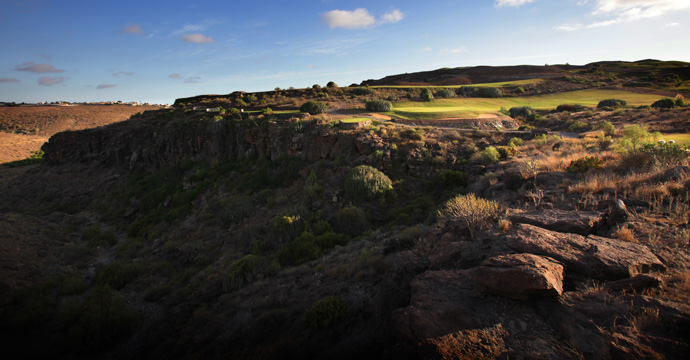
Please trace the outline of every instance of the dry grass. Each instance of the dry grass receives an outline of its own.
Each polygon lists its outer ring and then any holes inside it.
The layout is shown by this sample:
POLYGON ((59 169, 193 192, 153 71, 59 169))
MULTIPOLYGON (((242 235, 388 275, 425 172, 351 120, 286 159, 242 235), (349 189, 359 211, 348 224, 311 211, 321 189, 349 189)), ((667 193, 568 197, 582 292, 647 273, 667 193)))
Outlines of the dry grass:
POLYGON ((623 241, 636 243, 637 241, 635 238, 634 233, 626 226, 624 226, 620 228, 612 235, 616 238, 623 241))

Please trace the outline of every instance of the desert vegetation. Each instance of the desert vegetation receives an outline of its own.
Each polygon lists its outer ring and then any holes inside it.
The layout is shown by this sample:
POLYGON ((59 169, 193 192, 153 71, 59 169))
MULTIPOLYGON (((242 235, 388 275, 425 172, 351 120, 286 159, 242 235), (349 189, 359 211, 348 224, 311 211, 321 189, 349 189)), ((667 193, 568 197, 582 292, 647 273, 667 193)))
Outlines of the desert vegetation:
POLYGON ((438 86, 434 84, 339 87, 335 85, 179 99, 175 108, 143 113, 128 121, 100 128, 57 134, 43 148, 44 155, 0 169, 0 231, 2 235, 0 305, 5 352, 19 358, 99 358, 196 357, 281 358, 286 354, 303 358, 672 358, 688 354, 690 259, 690 138, 676 135, 687 132, 690 110, 682 99, 653 90, 597 89, 598 83, 612 84, 605 66, 571 70, 566 80, 531 79, 501 83, 438 86), (575 91, 537 94, 561 86, 575 91), (651 106, 657 101, 670 99, 675 106, 651 106), (434 98, 424 101, 424 88, 434 98), (474 113, 475 117, 448 120, 474 113))

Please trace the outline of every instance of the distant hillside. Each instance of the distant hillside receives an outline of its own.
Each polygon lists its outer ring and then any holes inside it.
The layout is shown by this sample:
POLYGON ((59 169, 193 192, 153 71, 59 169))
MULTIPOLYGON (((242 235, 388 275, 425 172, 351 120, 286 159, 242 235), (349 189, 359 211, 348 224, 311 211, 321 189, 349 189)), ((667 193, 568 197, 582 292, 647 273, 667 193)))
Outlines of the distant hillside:
POLYGON ((613 61, 596 62, 581 66, 567 65, 556 65, 534 66, 530 65, 508 66, 487 66, 446 68, 429 71, 392 75, 376 80, 367 80, 362 82, 361 86, 441 86, 462 85, 535 79, 554 79, 577 75, 582 76, 612 76, 636 82, 641 86, 678 86, 690 79, 690 63, 678 61, 664 61, 648 59, 633 62, 613 61))

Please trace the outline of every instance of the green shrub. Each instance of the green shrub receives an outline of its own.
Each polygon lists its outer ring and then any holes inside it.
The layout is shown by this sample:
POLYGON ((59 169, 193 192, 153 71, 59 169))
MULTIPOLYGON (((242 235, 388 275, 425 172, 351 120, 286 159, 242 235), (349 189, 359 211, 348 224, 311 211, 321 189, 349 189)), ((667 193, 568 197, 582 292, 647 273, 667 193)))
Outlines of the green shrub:
POLYGON ((115 261, 108 265, 104 265, 97 270, 95 281, 96 285, 106 285, 116 290, 122 289, 124 287, 141 274, 143 273, 143 268, 141 265, 133 263, 126 263, 119 261, 115 261))
POLYGON ((173 292, 173 288, 170 284, 162 284, 152 288, 147 289, 144 295, 144 300, 151 302, 158 302, 173 292))
POLYGON ((434 97, 432 93, 428 88, 423 88, 420 94, 422 101, 431 101, 435 98, 434 97))
POLYGON ((347 175, 345 181, 345 192, 350 198, 358 200, 372 200, 392 189, 392 182, 384 173, 373 167, 365 165, 360 165, 350 170, 347 175))
POLYGON ((311 100, 313 101, 308 101, 301 106, 300 109, 301 112, 308 113, 312 115, 320 114, 325 112, 329 110, 326 104, 318 101, 315 101, 311 100))
POLYGON ((452 98, 456 97, 456 93, 452 90, 448 89, 443 89, 436 92, 435 96, 439 98, 452 98))
POLYGON ((470 237, 474 239, 476 230, 480 230, 490 222, 495 220, 506 211, 498 202, 477 197, 472 193, 465 195, 460 195, 456 196, 445 203, 442 209, 437 212, 439 218, 451 221, 458 221, 465 225, 470 230, 470 237))
POLYGON ((603 161, 601 158, 594 156, 586 156, 586 157, 574 160, 572 160, 570 164, 566 169, 566 171, 576 173, 580 173, 585 172, 589 170, 597 170, 603 168, 603 161))
POLYGON ((347 304, 340 298, 336 296, 327 296, 314 303, 306 312, 304 318, 307 325, 313 329, 321 329, 337 323, 341 321, 347 317, 349 310, 347 304))
POLYGON ((580 132, 587 131, 591 128, 590 125, 581 121, 576 121, 572 123, 571 123, 569 127, 569 130, 575 132, 580 132))
POLYGON ((498 98, 503 96, 503 92, 500 88, 492 87, 478 87, 475 92, 475 96, 485 98, 498 98))
POLYGON ((220 214, 221 221, 226 225, 230 225, 234 223, 238 223, 251 214, 253 210, 252 200, 249 196, 243 195, 229 195, 219 200, 217 210, 220 214))
POLYGON ((577 112, 584 111, 585 107, 579 104, 561 104, 556 107, 556 111, 559 112, 577 112))
POLYGON ((110 232, 104 232, 106 233, 101 233, 93 237, 89 242, 88 246, 92 247, 105 246, 112 246, 118 243, 118 239, 114 233, 110 232))
POLYGON ((267 108, 262 109, 262 114, 265 115, 271 115, 275 112, 269 107, 265 107, 267 108))
POLYGON ((369 223, 366 214, 361 208, 354 206, 349 206, 338 211, 336 215, 336 229, 339 231, 352 236, 358 236, 369 227, 369 223))
POLYGON ((676 100, 672 98, 665 97, 655 102, 651 105, 652 108, 659 109, 668 109, 675 108, 676 106, 676 100))
POLYGON ((628 148, 634 152, 641 146, 650 135, 645 125, 632 124, 624 127, 622 131, 623 139, 622 137, 621 142, 624 147, 628 148))
POLYGON ((607 99, 600 101, 597 106, 597 108, 615 108, 624 107, 628 104, 625 100, 617 99, 607 99))
POLYGON ((233 262, 229 269, 229 277, 233 288, 239 288, 265 276, 272 275, 278 272, 279 268, 278 264, 260 255, 249 254, 233 262))
POLYGON ((659 140, 657 144, 646 144, 641 147, 641 152, 648 156, 652 164, 657 165, 660 167, 669 167, 683 165, 687 165, 688 159, 690 159, 690 151, 688 146, 681 146, 671 141, 667 142, 664 140, 659 140))
POLYGON ((419 129, 410 128, 405 130, 400 133, 401 137, 403 137, 411 140, 415 140, 419 141, 424 139, 424 130, 420 129, 419 129))
POLYGON ((605 135, 611 136, 615 135, 615 127, 611 122, 607 121, 603 121, 600 125, 600 129, 604 132, 605 135))
POLYGON ((355 95, 359 95, 363 96, 370 95, 375 95, 376 93, 376 91, 375 90, 368 87, 356 87, 351 90, 351 93, 355 95))
POLYGON ((495 147, 500 155, 500 158, 504 159, 514 155, 518 153, 518 151, 516 147, 506 146, 497 146, 499 147, 495 147))
POLYGON ((535 110, 533 108, 525 106, 520 106, 516 107, 513 107, 509 109, 509 113, 511 118, 517 119, 518 117, 527 118, 528 118, 534 114, 535 114, 535 110))
POLYGON ((369 100, 371 101, 366 101, 365 106, 368 111, 384 112, 391 111, 393 107, 392 103, 390 101, 384 100, 369 100))
POLYGON ((508 146, 513 147, 518 147, 522 145, 523 143, 523 139, 515 137, 512 137, 508 142, 508 146))
POLYGON ((394 95, 389 95, 387 98, 388 101, 393 102, 398 101, 398 96, 394 95))
POLYGON ((483 164, 492 164, 497 163, 500 159, 501 158, 500 154, 497 149, 493 146, 489 146, 483 150, 479 153, 479 162, 483 164))
POLYGON ((317 258, 321 251, 321 249, 316 242, 316 236, 309 232, 305 232, 289 243, 285 244, 278 253, 278 259, 281 265, 285 266, 288 265, 298 265, 317 258))
POLYGON ((328 88, 337 88, 338 86, 337 84, 332 81, 329 81, 326 86, 328 88))

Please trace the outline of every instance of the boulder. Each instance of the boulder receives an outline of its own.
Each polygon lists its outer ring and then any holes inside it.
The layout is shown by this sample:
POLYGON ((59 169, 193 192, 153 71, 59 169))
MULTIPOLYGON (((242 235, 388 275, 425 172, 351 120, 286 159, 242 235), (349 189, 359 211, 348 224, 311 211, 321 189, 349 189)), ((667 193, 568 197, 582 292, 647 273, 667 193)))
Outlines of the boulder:
POLYGON ((529 224, 550 230, 565 233, 573 233, 586 236, 593 232, 593 230, 602 217, 599 213, 588 211, 578 211, 576 212, 553 209, 547 210, 542 209, 523 213, 511 215, 510 220, 516 224, 529 224))
POLYGON ((527 300, 530 295, 555 296, 561 295, 563 291, 564 267, 561 263, 551 258, 532 254, 512 254, 496 256, 483 261, 476 274, 476 281, 480 291, 518 300, 527 300))
POLYGON ((506 235, 506 241, 509 247, 518 252, 547 256, 562 262, 566 267, 566 271, 573 272, 601 279, 614 280, 632 277, 640 273, 646 273, 652 271, 665 271, 666 267, 646 246, 597 236, 586 237, 570 233, 561 233, 527 224, 515 224, 512 232, 506 235))

